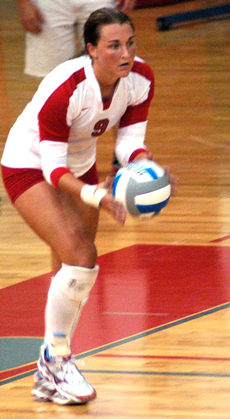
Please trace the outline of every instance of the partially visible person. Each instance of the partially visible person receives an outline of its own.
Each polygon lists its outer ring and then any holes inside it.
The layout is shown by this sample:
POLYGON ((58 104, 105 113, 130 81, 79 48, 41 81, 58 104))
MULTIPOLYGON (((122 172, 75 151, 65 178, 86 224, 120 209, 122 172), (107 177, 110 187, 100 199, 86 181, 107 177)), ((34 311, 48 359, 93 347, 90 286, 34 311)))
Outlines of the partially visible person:
POLYGON ((61 63, 76 56, 84 46, 84 42, 82 36, 84 23, 90 14, 96 9, 103 7, 116 7, 127 13, 134 7, 135 0, 40 0, 15 0, 18 8, 19 18, 23 28, 26 32, 25 61, 25 73, 32 76, 43 77, 61 63))
POLYGON ((151 159, 151 153, 145 145, 148 112, 154 93, 154 77, 150 66, 136 56, 136 48, 134 26, 128 15, 113 8, 103 8, 91 13, 84 26, 84 39, 87 55, 62 63, 44 78, 33 98, 19 117, 12 128, 7 139, 2 158, 2 173, 4 184, 12 202, 25 221, 38 236, 50 247, 53 257, 53 277, 48 294, 45 315, 45 335, 38 362, 38 370, 34 377, 34 388, 31 393, 36 400, 49 401, 61 404, 84 403, 96 397, 96 391, 93 387, 78 370, 71 355, 71 342, 82 308, 86 303, 98 275, 97 250, 94 243, 98 225, 99 210, 105 211, 122 225, 126 222, 126 211, 122 204, 113 197, 110 191, 111 178, 100 183, 96 166, 96 145, 103 133, 118 124, 116 147, 116 154, 122 167, 129 162, 144 159, 151 159))

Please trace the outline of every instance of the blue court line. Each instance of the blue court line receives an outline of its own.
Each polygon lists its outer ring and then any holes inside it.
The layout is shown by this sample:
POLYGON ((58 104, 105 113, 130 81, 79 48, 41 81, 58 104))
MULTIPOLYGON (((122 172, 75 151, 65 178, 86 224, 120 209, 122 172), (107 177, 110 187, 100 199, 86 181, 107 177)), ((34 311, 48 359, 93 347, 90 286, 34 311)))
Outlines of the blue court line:
MULTIPOLYGON (((103 346, 83 353, 76 356, 75 355, 75 359, 81 359, 85 357, 91 356, 104 351, 130 342, 171 328, 206 316, 217 312, 221 311, 230 307, 230 302, 192 315, 169 323, 137 334, 103 346)), ((179 373, 157 372, 150 372, 116 371, 86 370, 83 372, 96 373, 102 373, 125 374, 138 374, 149 375, 188 376, 211 377, 230 377, 230 374, 223 374, 189 373, 179 373)), ((36 371, 34 370, 24 373, 18 375, 5 380, 0 381, 0 386, 32 375, 36 371)))
POLYGON ((22 373, 20 374, 7 379, 0 381, 0 386, 16 381, 20 379, 21 379, 25 378, 34 374, 36 370, 34 370, 24 373, 22 373))
POLYGON ((124 344, 145 337, 171 328, 203 317, 217 312, 226 309, 230 307, 230 302, 219 306, 203 311, 169 323, 154 328, 120 340, 89 351, 83 353, 75 356, 76 359, 79 359, 99 353, 104 351, 124 344))
POLYGON ((172 372, 144 371, 140 371, 112 370, 81 370, 82 373, 92 373, 107 374, 111 374, 132 375, 141 375, 166 376, 170 376, 191 377, 200 377, 207 378, 205 377, 220 378, 230 378, 230 374, 207 373, 201 373, 179 372, 172 372))

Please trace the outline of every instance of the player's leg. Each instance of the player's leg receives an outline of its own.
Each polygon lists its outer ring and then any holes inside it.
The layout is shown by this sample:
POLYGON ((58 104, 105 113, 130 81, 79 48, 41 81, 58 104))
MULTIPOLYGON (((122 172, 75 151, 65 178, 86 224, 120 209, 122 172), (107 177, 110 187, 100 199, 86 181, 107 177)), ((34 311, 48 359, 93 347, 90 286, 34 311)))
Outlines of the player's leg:
MULTIPOLYGON (((41 349, 41 354, 38 365, 43 379, 53 383, 60 397, 60 402, 63 403, 63 396, 67 403, 71 401, 78 403, 83 403, 95 397, 96 393, 92 386, 82 377, 72 360, 70 346, 73 329, 82 307, 85 303, 94 284, 98 273, 98 268, 96 264, 96 251, 93 241, 95 236, 98 219, 98 211, 86 205, 79 200, 74 201, 67 196, 52 188, 45 182, 40 182, 22 194, 15 202, 16 207, 25 220, 36 233, 51 247, 62 263, 62 267, 53 278, 48 295, 45 320, 46 336, 46 344, 41 349)), ((39 391, 41 392, 41 385, 39 391)))
MULTIPOLYGON (((66 346, 70 352, 70 341, 76 322, 79 317, 82 307, 86 303, 90 291, 96 279, 98 270, 95 266, 96 260, 89 267, 85 266, 81 266, 80 261, 77 265, 62 263, 61 268, 54 277, 50 288, 46 310, 46 340, 52 342, 51 355, 54 356, 62 351, 64 355, 68 354, 66 346), (63 334, 67 335, 68 341, 57 339, 57 346, 55 346, 56 339, 53 338, 53 329, 58 335, 63 334), (65 285, 65 278, 71 278, 72 282, 71 289, 65 285), (66 312, 66 318, 60 318, 60 313, 66 312), (74 279, 80 288, 76 290, 74 284, 74 279), (73 311, 76 304, 78 300, 78 306, 77 311, 73 311), (61 342, 63 342, 63 348, 59 347, 61 342), (75 313, 73 318, 71 313, 75 313), (61 294, 61 299, 59 294, 61 294)), ((62 206, 62 214, 64 214, 67 221, 67 227, 72 234, 81 234, 84 241, 89 240, 93 243, 95 239, 98 219, 98 211, 86 205, 81 201, 73 201, 71 198, 56 191, 59 196, 58 201, 62 206), (82 213, 82 219, 87 238, 83 233, 79 231, 79 223, 76 217, 76 211, 82 213)), ((57 257, 60 262, 60 258, 56 252, 57 257)))
POLYGON ((16 200, 15 205, 17 209, 27 223, 41 239, 45 241, 57 255, 60 261, 66 264, 92 268, 95 264, 97 255, 93 240, 98 218, 98 211, 86 205, 80 201, 73 204, 68 197, 64 198, 64 194, 48 185, 46 182, 40 182, 26 191, 16 200), (86 224, 86 219, 92 217, 92 223, 86 224), (75 212, 71 206, 75 205, 77 209, 75 212), (86 210, 87 218, 83 211, 86 210))
MULTIPOLYGON (((82 207, 81 211, 84 222, 84 225, 87 226, 88 233, 89 237, 91 237, 92 242, 94 242, 96 234, 97 229, 98 217, 98 211, 93 209, 87 205, 87 206, 83 203, 80 200, 78 203, 78 207, 82 207), (96 216, 92 217, 92 212, 96 214, 96 216)), ((51 254, 52 268, 53 274, 57 273, 61 267, 62 261, 59 255, 53 250, 55 249, 51 249, 51 254)), ((66 213, 67 220, 72 220, 69 228, 73 231, 72 228, 72 222, 76 222, 75 215, 75 205, 73 202, 73 206, 70 206, 66 209, 62 208, 66 213), (73 214, 69 215, 68 214, 69 211, 73 211, 73 214)), ((63 201, 63 197, 61 193, 58 201, 64 205, 63 201)), ((95 183, 97 183, 96 180, 95 183)))

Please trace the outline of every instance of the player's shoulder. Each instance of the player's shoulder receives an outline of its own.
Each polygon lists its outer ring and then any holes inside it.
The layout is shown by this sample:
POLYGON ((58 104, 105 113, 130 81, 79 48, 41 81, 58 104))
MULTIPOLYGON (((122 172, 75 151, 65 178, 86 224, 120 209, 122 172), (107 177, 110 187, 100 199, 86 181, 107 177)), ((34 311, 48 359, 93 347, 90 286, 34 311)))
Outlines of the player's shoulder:
POLYGON ((84 68, 89 65, 89 57, 85 56, 79 56, 81 57, 71 59, 62 63, 55 68, 50 74, 50 76, 56 78, 60 78, 59 77, 63 79, 68 78, 72 75, 77 73, 81 71, 84 72, 84 68))
POLYGON ((56 91, 61 92, 65 91, 65 94, 71 94, 76 88, 80 83, 86 79, 85 70, 85 66, 89 65, 88 60, 86 56, 81 57, 72 59, 64 62, 59 65, 46 76, 41 83, 38 90, 39 94, 41 91, 45 96, 49 96, 52 92, 56 91))
POLYGON ((149 80, 152 81, 154 80, 154 76, 153 71, 150 65, 140 58, 136 56, 134 62, 131 72, 139 74, 139 75, 144 77, 149 80))

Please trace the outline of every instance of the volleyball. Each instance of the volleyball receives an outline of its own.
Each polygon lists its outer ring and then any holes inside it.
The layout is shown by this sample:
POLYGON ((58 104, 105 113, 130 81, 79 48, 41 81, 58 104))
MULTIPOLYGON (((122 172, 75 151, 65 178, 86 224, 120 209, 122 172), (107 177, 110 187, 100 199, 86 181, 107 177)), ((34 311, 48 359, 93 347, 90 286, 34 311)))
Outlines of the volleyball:
POLYGON ((113 180, 112 191, 114 197, 118 200, 123 203, 128 213, 133 217, 138 217, 141 219, 149 219, 158 214, 168 203, 171 193, 171 184, 166 172, 160 165, 155 162, 147 160, 143 160, 130 163, 126 166, 118 170, 118 171, 113 180))

